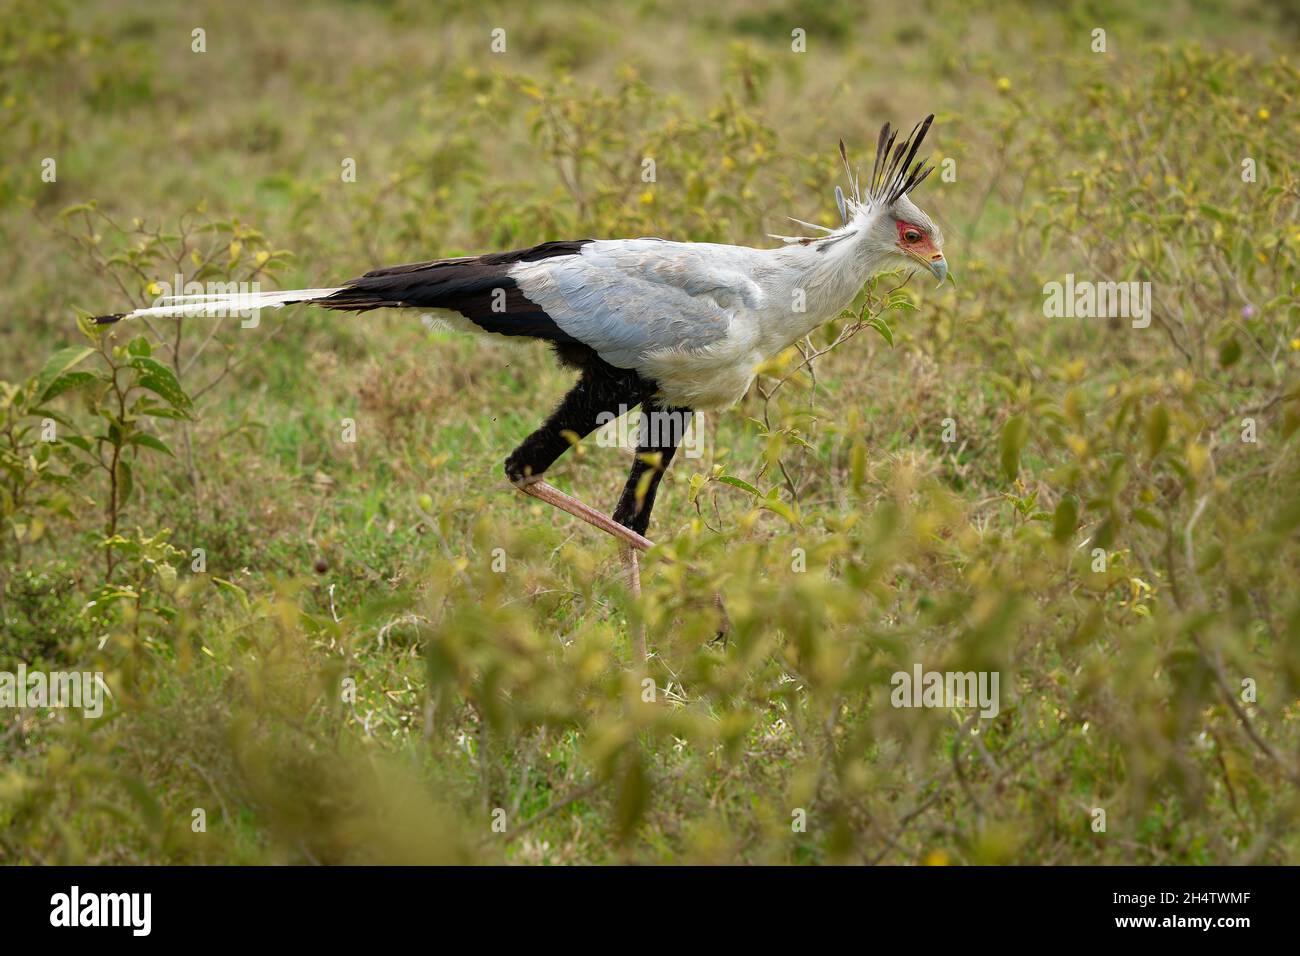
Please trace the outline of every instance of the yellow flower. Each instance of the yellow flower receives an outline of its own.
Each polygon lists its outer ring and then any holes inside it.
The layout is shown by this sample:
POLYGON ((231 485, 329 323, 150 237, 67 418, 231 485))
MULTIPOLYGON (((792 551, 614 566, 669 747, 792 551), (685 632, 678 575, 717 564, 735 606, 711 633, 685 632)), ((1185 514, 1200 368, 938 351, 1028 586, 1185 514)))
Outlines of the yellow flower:
POLYGON ((1300 351, 1300 338, 1293 338, 1289 344, 1292 351, 1300 351))
POLYGON ((646 190, 640 195, 639 200, 642 205, 649 205, 653 203, 654 199, 654 193, 650 190, 646 190))
POLYGON ((1001 92, 1006 92, 1010 90, 1012 85, 1010 79, 1004 76, 997 79, 996 84, 997 89, 1001 92))
POLYGON ((1257 112, 1257 117, 1262 121, 1268 121, 1270 117, 1270 113, 1268 109, 1264 108, 1260 108, 1257 112))

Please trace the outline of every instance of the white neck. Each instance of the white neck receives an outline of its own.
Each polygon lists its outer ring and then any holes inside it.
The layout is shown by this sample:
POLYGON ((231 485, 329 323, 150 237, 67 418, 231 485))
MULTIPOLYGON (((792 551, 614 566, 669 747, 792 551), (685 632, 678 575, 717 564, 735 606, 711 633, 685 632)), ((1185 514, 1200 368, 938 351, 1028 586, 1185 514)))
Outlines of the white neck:
POLYGON ((773 341, 783 348, 801 338, 848 306, 867 280, 880 268, 882 258, 869 242, 869 222, 859 220, 849 225, 854 233, 819 249, 820 242, 804 245, 794 245, 770 251, 788 268, 789 293, 782 303, 774 303, 777 329, 773 329, 773 341), (796 290, 802 290, 804 312, 795 311, 796 290))

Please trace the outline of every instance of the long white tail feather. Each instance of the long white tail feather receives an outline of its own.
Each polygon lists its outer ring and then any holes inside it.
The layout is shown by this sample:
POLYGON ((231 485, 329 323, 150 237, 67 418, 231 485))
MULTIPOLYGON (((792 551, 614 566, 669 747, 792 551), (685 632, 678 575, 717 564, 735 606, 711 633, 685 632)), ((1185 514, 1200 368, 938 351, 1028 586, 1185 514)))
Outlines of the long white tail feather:
POLYGON ((163 296, 158 299, 159 305, 137 309, 119 316, 103 316, 94 320, 102 324, 142 317, 221 317, 245 314, 261 308, 280 308, 286 305, 323 299, 341 290, 337 288, 324 288, 251 293, 228 293, 163 296))

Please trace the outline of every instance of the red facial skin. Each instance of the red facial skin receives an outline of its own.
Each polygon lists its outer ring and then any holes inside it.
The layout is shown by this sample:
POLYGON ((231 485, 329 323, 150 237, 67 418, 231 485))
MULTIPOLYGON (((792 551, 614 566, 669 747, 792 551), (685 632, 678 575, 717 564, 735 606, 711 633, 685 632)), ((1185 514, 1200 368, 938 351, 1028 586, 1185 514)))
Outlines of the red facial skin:
POLYGON ((896 226, 898 234, 898 245, 903 251, 911 254, 928 263, 934 259, 940 258, 941 254, 926 231, 917 225, 900 220, 896 220, 896 226), (920 238, 914 242, 908 242, 905 236, 907 232, 913 230, 919 234, 920 238))

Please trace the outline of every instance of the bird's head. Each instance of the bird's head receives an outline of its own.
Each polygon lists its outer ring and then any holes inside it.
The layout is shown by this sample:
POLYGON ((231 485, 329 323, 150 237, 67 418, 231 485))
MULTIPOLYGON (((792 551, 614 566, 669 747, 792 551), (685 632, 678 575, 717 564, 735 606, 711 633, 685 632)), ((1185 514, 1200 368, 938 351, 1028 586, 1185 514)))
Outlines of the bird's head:
POLYGON ((869 250, 868 254, 878 266, 888 266, 892 263, 907 266, 919 266, 930 272, 942 283, 948 274, 948 265, 943 253, 943 236, 938 226, 904 194, 890 206, 880 210, 865 227, 867 231, 863 241, 869 250))
POLYGON ((948 265, 943 253, 943 236, 938 226, 908 196, 935 169, 915 157, 934 118, 930 115, 917 125, 905 140, 896 144, 897 133, 886 123, 881 131, 874 163, 866 194, 862 193, 859 177, 850 167, 844 145, 840 142, 840 150, 849 179, 851 198, 837 188, 836 195, 846 230, 858 237, 857 246, 877 270, 894 263, 925 268, 942 282, 948 275, 948 265))

